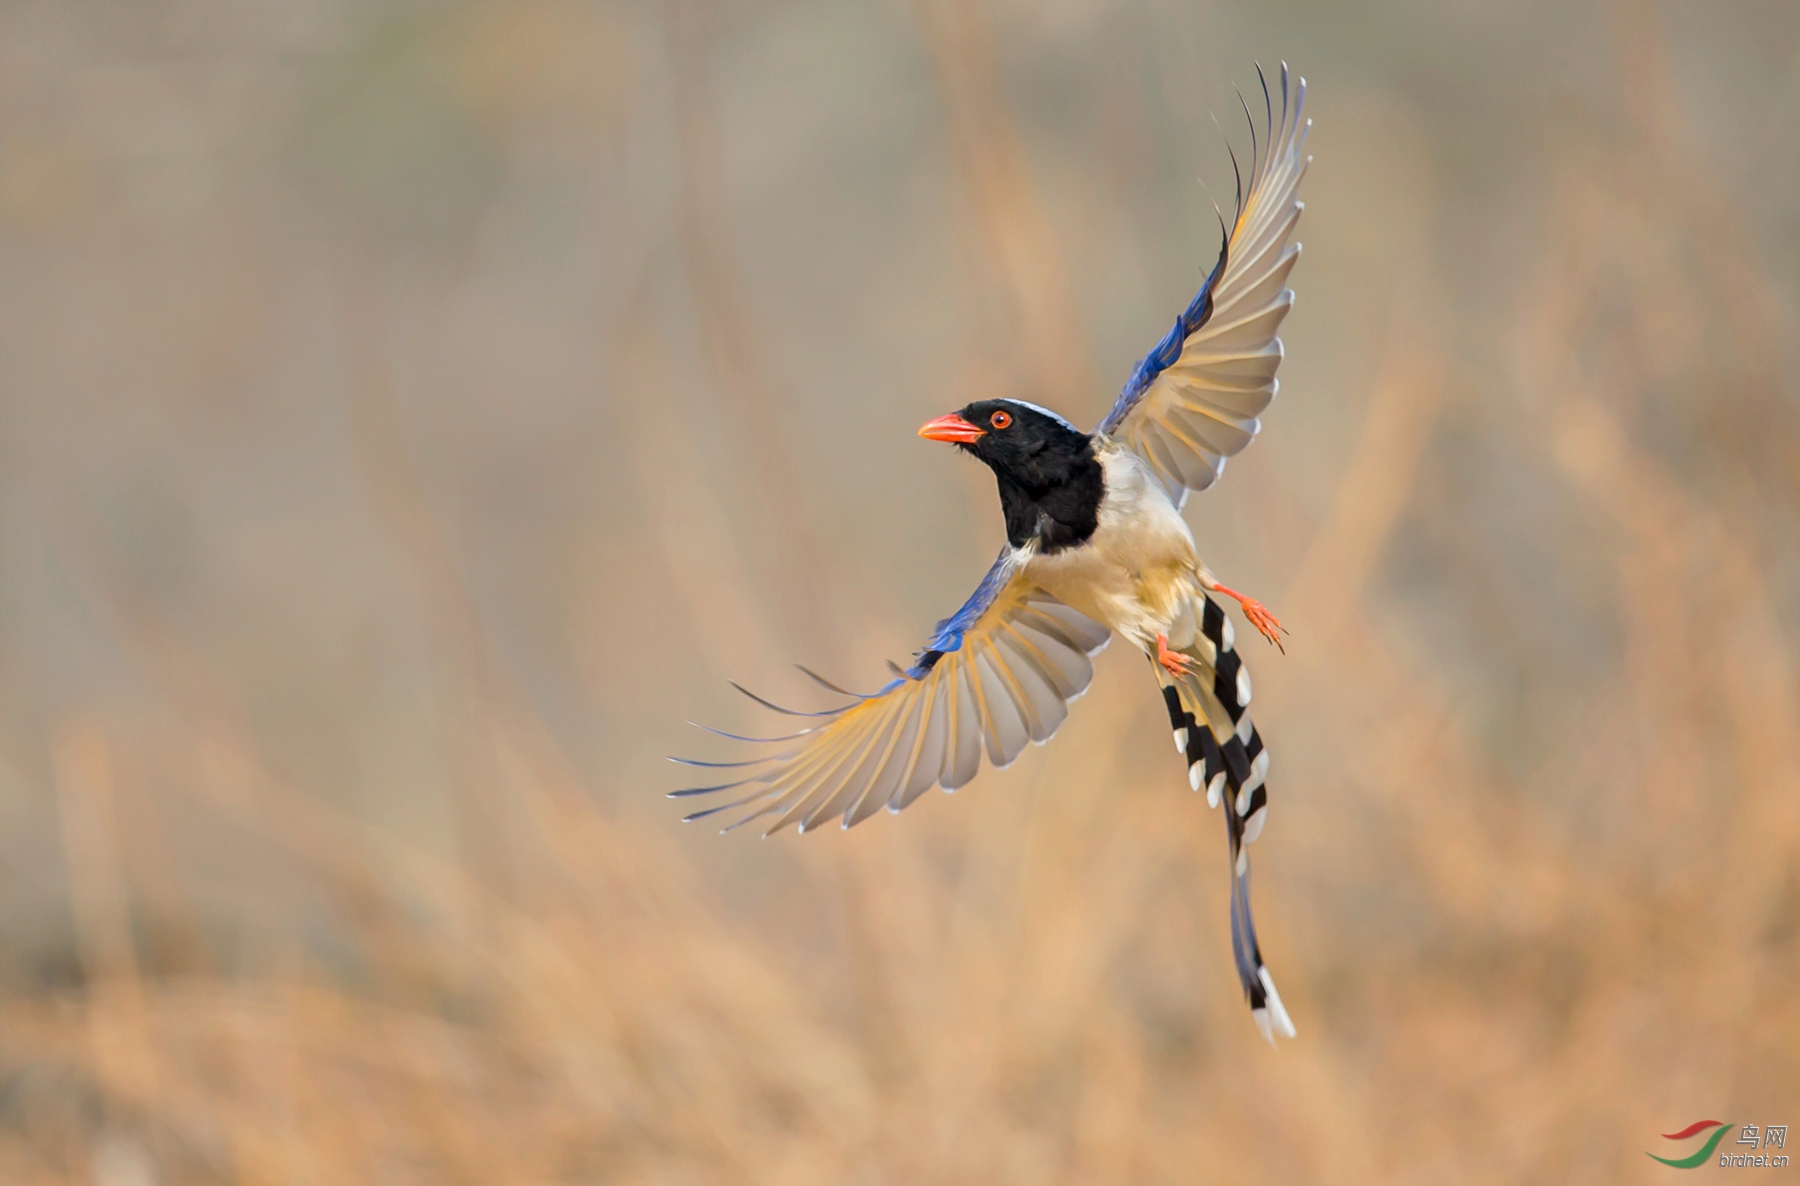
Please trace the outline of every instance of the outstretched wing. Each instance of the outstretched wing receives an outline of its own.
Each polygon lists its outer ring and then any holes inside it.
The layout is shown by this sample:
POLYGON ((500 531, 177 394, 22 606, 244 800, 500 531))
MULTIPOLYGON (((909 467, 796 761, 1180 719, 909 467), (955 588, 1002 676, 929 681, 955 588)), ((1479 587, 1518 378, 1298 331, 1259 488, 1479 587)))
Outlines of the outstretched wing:
POLYGON ((1133 449, 1153 468, 1179 507, 1189 491, 1207 489, 1223 470, 1226 460, 1244 449, 1260 430, 1259 415, 1275 397, 1282 346, 1276 332, 1294 300, 1286 281, 1301 248, 1287 242, 1304 205, 1294 196, 1310 158, 1301 154, 1310 121, 1303 116, 1305 79, 1291 83, 1285 63, 1280 74, 1280 113, 1263 78, 1266 117, 1260 145, 1252 117, 1253 155, 1248 183, 1239 173, 1236 217, 1218 261, 1199 292, 1169 333, 1136 368, 1114 406, 1097 429, 1133 449))
POLYGON ((1004 549, 971 598, 956 614, 942 622, 914 665, 872 696, 856 696, 850 705, 821 713, 787 713, 822 718, 823 723, 779 739, 733 738, 778 746, 775 752, 743 762, 713 763, 675 759, 689 765, 739 768, 744 776, 726 784, 673 792, 674 797, 745 793, 686 816, 689 821, 736 809, 742 812, 726 829, 767 818, 766 836, 798 820, 801 832, 836 814, 846 829, 883 807, 896 813, 934 785, 953 791, 975 777, 983 748, 996 766, 1010 765, 1028 742, 1045 743, 1065 719, 1068 704, 1084 692, 1093 675, 1089 656, 1105 645, 1109 630, 1050 596, 1023 574, 1031 549, 1004 549))

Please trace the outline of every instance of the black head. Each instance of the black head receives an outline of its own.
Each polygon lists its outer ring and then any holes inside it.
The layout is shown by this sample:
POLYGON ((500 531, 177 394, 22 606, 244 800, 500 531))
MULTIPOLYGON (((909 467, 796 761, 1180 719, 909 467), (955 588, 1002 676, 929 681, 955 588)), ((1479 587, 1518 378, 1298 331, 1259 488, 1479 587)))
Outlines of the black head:
POLYGON ((1093 451, 1093 438, 1054 414, 1023 401, 998 399, 973 402, 957 412, 932 421, 919 430, 922 437, 950 442, 979 458, 995 472, 1006 520, 1009 541, 1016 547, 1036 538, 1042 551, 1051 552, 1086 541, 1096 528, 1098 510, 1104 491, 1101 467, 1093 451))

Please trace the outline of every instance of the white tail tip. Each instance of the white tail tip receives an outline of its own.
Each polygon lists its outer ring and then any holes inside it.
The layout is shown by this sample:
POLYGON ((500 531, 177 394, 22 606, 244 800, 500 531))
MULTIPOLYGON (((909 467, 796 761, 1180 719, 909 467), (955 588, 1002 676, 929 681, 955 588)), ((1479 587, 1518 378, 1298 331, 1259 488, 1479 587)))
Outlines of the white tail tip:
POLYGON ((1258 970, 1258 977, 1266 996, 1266 1009, 1255 1011, 1266 1016, 1257 1018, 1259 1025, 1263 1028, 1264 1036, 1273 1040, 1270 1036, 1270 1025, 1291 1040, 1297 1036, 1297 1032, 1284 1006, 1267 968, 1263 967, 1258 970))

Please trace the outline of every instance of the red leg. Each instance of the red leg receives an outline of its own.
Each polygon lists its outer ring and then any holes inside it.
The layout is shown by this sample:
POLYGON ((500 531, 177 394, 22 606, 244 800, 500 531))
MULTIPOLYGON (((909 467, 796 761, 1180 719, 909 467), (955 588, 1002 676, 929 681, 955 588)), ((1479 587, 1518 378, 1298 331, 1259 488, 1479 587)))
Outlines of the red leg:
POLYGON ((1168 640, 1166 635, 1158 635, 1156 661, 1175 678, 1185 677, 1189 672, 1193 660, 1188 656, 1168 650, 1168 640))
POLYGON ((1219 584, 1215 584, 1213 590, 1238 601, 1246 618, 1270 641, 1285 653, 1285 649, 1280 636, 1287 632, 1276 617, 1259 601, 1219 584))

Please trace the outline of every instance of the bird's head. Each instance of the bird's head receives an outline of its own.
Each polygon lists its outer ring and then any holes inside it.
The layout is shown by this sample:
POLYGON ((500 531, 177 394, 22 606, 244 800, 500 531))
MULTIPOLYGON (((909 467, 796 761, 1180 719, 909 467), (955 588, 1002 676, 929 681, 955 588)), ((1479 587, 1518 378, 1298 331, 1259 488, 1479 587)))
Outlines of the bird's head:
POLYGON ((954 443, 987 464, 999 478, 1036 494, 1063 483, 1092 460, 1091 438, 1059 416, 1033 404, 1008 398, 973 402, 958 411, 930 421, 918 430, 922 438, 954 443))
POLYGON ((930 421, 919 430, 920 437, 953 443, 983 461, 996 474, 1010 542, 1016 547, 1035 537, 1047 552, 1085 540, 1093 531, 1103 490, 1102 471, 1093 449, 1093 439, 1056 414, 1033 404, 1011 399, 976 401, 955 412, 930 421))

